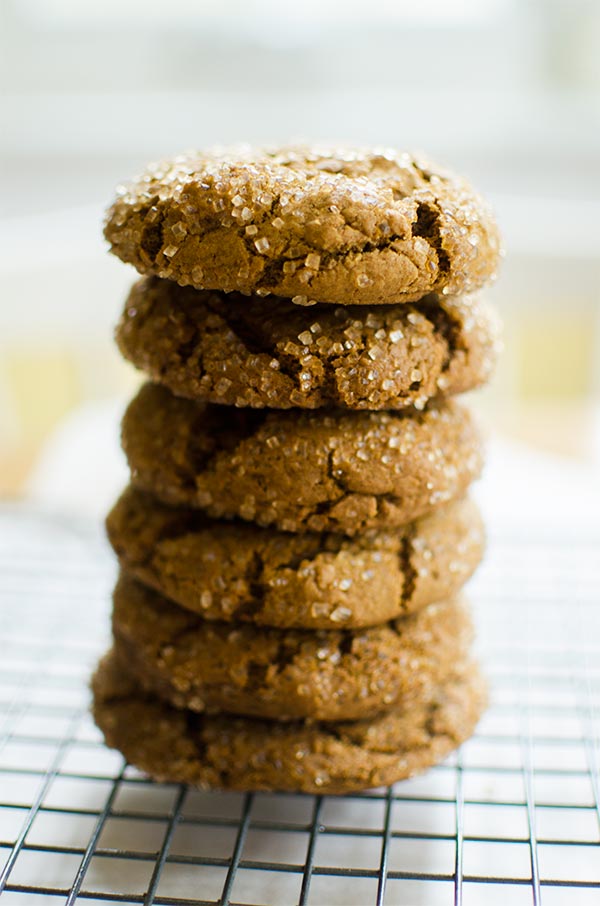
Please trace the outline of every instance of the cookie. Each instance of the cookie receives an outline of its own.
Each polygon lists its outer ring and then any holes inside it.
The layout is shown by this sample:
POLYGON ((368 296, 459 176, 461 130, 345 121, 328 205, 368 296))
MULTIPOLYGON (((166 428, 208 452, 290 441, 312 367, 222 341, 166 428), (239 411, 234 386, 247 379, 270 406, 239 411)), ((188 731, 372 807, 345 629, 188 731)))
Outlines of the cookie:
POLYGON ((341 410, 298 410, 276 411, 227 407, 180 399, 161 386, 146 383, 128 407, 122 423, 122 441, 131 469, 133 485, 154 493, 165 502, 199 507, 214 517, 236 517, 288 531, 328 531, 350 535, 401 525, 429 512, 441 504, 464 495, 468 485, 479 473, 482 463, 481 440, 469 411, 452 401, 428 406, 423 412, 400 413, 341 410))
POLYGON ((313 533, 293 534, 243 523, 212 520, 199 510, 168 507, 149 494, 129 486, 106 519, 109 539, 124 569, 170 599, 209 620, 234 621, 279 627, 312 629, 357 628, 379 624, 410 613, 430 603, 454 596, 474 571, 484 552, 484 531, 480 515, 473 501, 462 499, 439 508, 430 515, 392 531, 364 534, 352 539, 339 535, 313 533))
POLYGON ((331 405, 356 409, 401 409, 411 405, 421 409, 431 397, 464 392, 482 384, 490 377, 498 346, 498 322, 490 305, 474 296, 456 297, 430 295, 415 304, 390 305, 376 309, 322 305, 306 310, 284 299, 271 300, 183 288, 169 281, 146 277, 133 286, 115 335, 123 356, 179 396, 230 405, 278 408, 314 408, 331 405))
POLYGON ((284 720, 311 718, 327 721, 362 718, 410 701, 429 687, 439 685, 457 662, 464 660, 473 635, 471 618, 464 603, 454 601, 430 605, 413 615, 362 631, 334 629, 315 631, 271 628, 206 621, 122 573, 114 592, 113 627, 115 647, 141 686, 180 707, 197 711, 222 712, 284 720))
POLYGON ((235 148, 206 153, 194 152, 149 166, 134 182, 117 190, 117 198, 107 215, 105 234, 113 252, 124 261, 133 264, 138 271, 199 288, 292 298, 298 304, 317 302, 376 305, 416 300, 431 292, 457 294, 479 288, 494 275, 500 255, 498 230, 487 204, 461 179, 406 153, 384 149, 290 147, 278 149, 235 148))
POLYGON ((112 652, 101 662, 93 680, 94 717, 109 746, 119 749, 128 761, 158 781, 188 783, 205 789, 299 791, 310 793, 344 793, 388 785, 413 775, 439 762, 472 734, 486 702, 485 687, 476 665, 469 664, 428 696, 400 709, 367 720, 332 723, 306 722, 272 722, 253 718, 200 714, 175 708, 140 690, 112 652))

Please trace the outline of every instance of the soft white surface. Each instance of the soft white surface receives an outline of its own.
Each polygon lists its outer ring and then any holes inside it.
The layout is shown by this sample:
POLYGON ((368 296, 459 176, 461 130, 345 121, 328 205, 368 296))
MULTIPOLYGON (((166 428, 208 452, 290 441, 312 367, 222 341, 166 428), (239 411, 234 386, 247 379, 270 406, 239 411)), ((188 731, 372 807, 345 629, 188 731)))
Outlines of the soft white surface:
POLYGON ((102 518, 128 481, 128 472, 124 455, 119 445, 119 423, 125 404, 121 399, 105 402, 89 402, 77 409, 61 423, 46 443, 29 480, 26 492, 28 499, 47 508, 72 514, 102 518))
POLYGON ((556 529, 561 523, 566 532, 586 527, 600 529, 600 468, 596 465, 584 465, 577 462, 551 455, 494 435, 488 443, 488 457, 483 477, 473 490, 483 507, 485 518, 494 526, 510 529, 512 525, 519 527, 526 525, 556 529))

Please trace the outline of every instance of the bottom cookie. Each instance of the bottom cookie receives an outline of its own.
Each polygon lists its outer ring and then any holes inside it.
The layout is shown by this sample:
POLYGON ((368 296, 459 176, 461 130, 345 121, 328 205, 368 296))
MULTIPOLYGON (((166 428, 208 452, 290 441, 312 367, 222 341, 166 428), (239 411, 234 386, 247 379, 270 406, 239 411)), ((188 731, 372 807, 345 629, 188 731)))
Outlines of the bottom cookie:
POLYGON ((388 713, 369 720, 331 723, 305 722, 283 723, 224 715, 205 716, 186 710, 179 710, 139 691, 112 651, 100 663, 93 680, 95 720, 109 746, 120 750, 129 762, 159 781, 188 783, 206 789, 295 791, 338 794, 387 785, 421 772, 442 760, 471 735, 486 703, 485 684, 475 664, 456 675, 425 700, 414 702, 408 710, 388 713))

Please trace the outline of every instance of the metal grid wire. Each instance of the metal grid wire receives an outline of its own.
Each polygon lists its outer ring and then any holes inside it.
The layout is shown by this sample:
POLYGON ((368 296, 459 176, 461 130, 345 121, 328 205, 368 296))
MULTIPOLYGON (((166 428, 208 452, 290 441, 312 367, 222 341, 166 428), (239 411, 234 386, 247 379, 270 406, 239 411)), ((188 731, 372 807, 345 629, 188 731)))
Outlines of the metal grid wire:
POLYGON ((8 904, 93 903, 200 904, 317 904, 321 906, 364 904, 486 904, 600 904, 600 801, 599 778, 600 690, 600 539, 539 532, 493 537, 488 559, 471 587, 479 625, 481 651, 493 684, 493 703, 473 738, 454 756, 425 775, 385 789, 344 797, 202 793, 177 786, 150 782, 103 746, 89 716, 87 682, 96 657, 107 645, 109 595, 115 568, 102 539, 80 524, 16 507, 0 507, 0 894, 8 904))

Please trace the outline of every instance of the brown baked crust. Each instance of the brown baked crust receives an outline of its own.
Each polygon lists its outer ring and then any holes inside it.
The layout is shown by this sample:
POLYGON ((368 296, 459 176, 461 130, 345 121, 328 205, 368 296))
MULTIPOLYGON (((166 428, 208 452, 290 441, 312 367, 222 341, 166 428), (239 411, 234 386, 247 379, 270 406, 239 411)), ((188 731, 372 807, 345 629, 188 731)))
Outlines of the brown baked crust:
POLYGON ((444 680, 453 666, 465 659, 473 636, 472 620, 465 604, 457 600, 430 605, 413 615, 369 629, 307 631, 210 622, 182 608, 122 573, 114 591, 113 628, 116 649, 142 687, 179 707, 196 711, 223 712, 282 720, 310 718, 328 721, 361 719, 409 702, 444 680))
POLYGON ((478 508, 467 498, 440 507, 430 515, 392 531, 362 534, 353 539, 340 535, 312 533, 289 533, 239 522, 216 521, 198 510, 167 506, 148 493, 129 486, 107 516, 107 534, 123 568, 145 584, 206 619, 288 628, 329 629, 336 627, 357 628, 379 624, 406 615, 426 605, 454 596, 475 570, 484 552, 484 530, 478 508))
POLYGON ((236 517, 288 531, 331 531, 349 535, 401 525, 461 496, 480 471, 482 460, 481 441, 470 412, 452 400, 427 407, 423 412, 369 412, 345 410, 298 410, 276 411, 224 407, 180 399, 158 385, 146 384, 127 408, 122 424, 122 441, 131 469, 133 485, 154 493, 165 502, 199 507, 214 517, 236 517))
POLYGON ((441 761, 472 734, 486 702, 485 685, 475 664, 467 664, 426 699, 414 702, 409 708, 365 720, 325 724, 317 722, 276 722, 224 715, 209 716, 174 708, 139 690, 112 652, 100 664, 93 680, 95 719, 109 746, 119 749, 130 762, 159 781, 190 783, 203 789, 296 791, 339 794, 390 784, 413 775, 441 761))
POLYGON ((385 149, 317 148, 293 147, 277 149, 230 148, 219 152, 195 152, 149 166, 134 182, 117 190, 117 198, 107 214, 105 234, 113 252, 141 272, 199 288, 288 297, 301 304, 319 302, 372 305, 414 301, 433 291, 457 294, 479 288, 494 275, 500 255, 498 230, 488 206, 465 181, 406 153, 385 149))
POLYGON ((155 278, 145 278, 133 285, 116 332, 117 343, 124 357, 177 395, 221 404, 276 408, 314 408, 331 405, 356 409, 401 409, 411 405, 421 410, 430 398, 461 393, 481 385, 490 377, 499 344, 498 320, 491 306, 476 296, 455 297, 430 295, 415 304, 390 305, 378 308, 319 305, 307 310, 284 299, 269 299, 197 290, 155 278))

